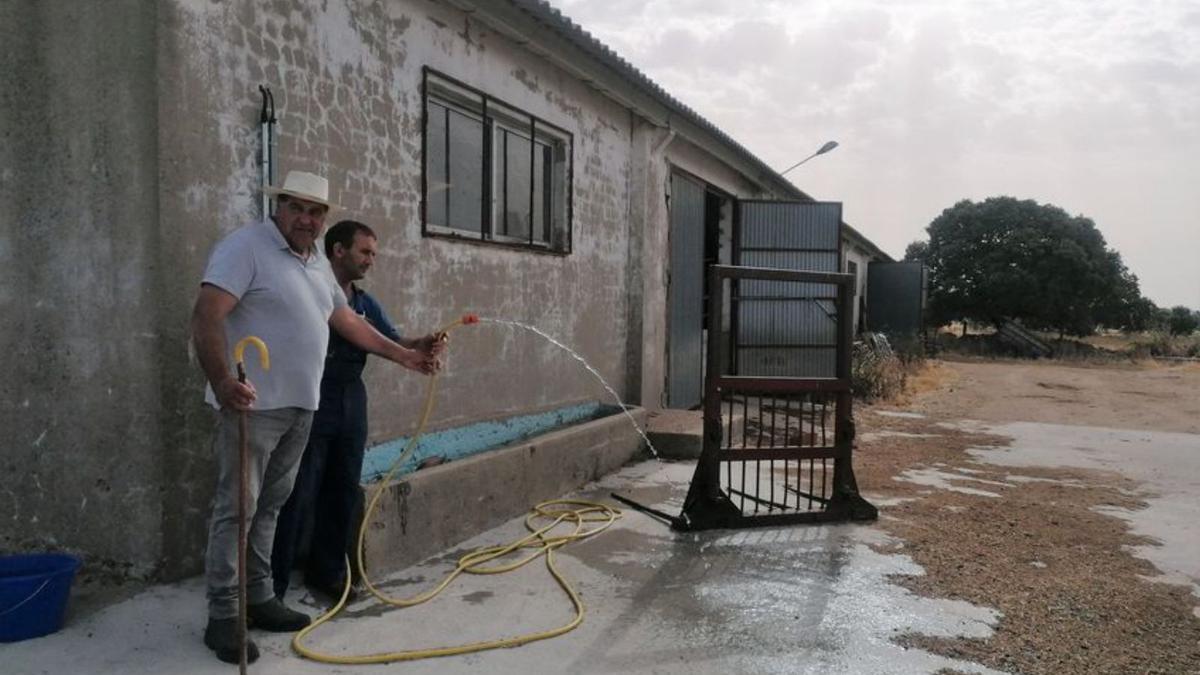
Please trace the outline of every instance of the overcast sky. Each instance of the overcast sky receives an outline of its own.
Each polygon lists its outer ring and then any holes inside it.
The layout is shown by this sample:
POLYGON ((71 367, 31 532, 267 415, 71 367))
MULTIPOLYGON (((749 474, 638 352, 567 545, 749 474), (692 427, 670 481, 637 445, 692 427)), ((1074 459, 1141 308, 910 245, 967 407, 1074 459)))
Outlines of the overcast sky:
POLYGON ((985 0, 970 2, 839 0, 552 0, 553 4, 677 97, 779 171, 808 155, 827 140, 838 140, 840 147, 801 166, 787 176, 818 199, 843 201, 845 219, 898 259, 935 216, 959 200, 1005 195, 1058 205, 1070 213, 1090 217, 1140 280, 1143 293, 1162 306, 1181 304, 1200 309, 1200 3, 1193 0, 985 0))

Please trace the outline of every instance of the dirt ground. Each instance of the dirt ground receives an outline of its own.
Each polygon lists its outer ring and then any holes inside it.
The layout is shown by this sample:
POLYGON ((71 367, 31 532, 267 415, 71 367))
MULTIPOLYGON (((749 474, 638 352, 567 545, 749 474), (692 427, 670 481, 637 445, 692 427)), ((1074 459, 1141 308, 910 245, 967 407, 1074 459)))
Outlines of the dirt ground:
POLYGON ((916 390, 905 409, 940 417, 1004 422, 1019 421, 1191 433, 1200 433, 1200 364, 1162 365, 1149 361, 1143 364, 1080 365, 1060 365, 1051 361, 1007 361, 937 361, 914 383, 916 390))
POLYGON ((933 362, 911 382, 914 391, 898 404, 869 406, 858 410, 860 441, 855 463, 861 489, 884 504, 879 524, 898 540, 888 551, 909 554, 927 573, 897 580, 918 594, 963 600, 998 609, 1003 614, 993 636, 983 640, 900 635, 901 643, 1013 673, 1200 673, 1200 621, 1192 611, 1197 602, 1189 587, 1149 581, 1157 572, 1150 563, 1131 554, 1130 547, 1152 543, 1131 534, 1127 521, 1099 511, 1104 508, 1139 509, 1150 488, 1113 473, 1078 469, 1014 469, 983 464, 966 453, 968 447, 1005 445, 1009 439, 950 428, 940 423, 969 419, 993 422, 1027 422, 1200 433, 1200 366, 1070 366, 1046 362, 933 362), (950 485, 986 487, 986 491, 933 489, 927 484, 894 480, 913 473, 949 477, 950 485), (922 414, 920 418, 887 415, 894 409, 922 414))

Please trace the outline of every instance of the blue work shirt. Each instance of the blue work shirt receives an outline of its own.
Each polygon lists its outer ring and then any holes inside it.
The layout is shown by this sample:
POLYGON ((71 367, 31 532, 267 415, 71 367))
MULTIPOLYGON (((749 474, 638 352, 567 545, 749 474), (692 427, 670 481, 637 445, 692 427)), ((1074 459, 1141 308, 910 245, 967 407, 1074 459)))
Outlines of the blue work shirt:
MULTIPOLYGON (((323 380, 331 382, 344 382, 361 379, 361 375, 366 363, 368 353, 353 345, 334 330, 330 329, 329 342, 325 363, 323 380)), ((352 293, 348 300, 349 306, 383 335, 394 341, 398 341, 402 338, 377 301, 369 293, 351 284, 352 293)))

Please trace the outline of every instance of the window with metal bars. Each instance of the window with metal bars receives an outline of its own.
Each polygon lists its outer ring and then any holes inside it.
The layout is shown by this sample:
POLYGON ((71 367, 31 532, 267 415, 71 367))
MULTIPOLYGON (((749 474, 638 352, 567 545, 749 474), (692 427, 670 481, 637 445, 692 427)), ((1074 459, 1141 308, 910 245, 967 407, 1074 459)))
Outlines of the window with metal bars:
POLYGON ((423 232, 426 236, 446 236, 565 254, 571 251, 571 224, 572 134, 431 69, 424 68, 424 115, 423 232))

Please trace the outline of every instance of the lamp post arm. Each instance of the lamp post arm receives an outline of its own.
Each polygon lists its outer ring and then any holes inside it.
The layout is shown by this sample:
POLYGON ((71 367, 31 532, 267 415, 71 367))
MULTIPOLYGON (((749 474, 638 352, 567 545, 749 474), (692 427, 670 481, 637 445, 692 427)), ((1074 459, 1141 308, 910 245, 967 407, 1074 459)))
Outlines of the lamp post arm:
POLYGON ((782 176, 801 165, 815 157, 821 153, 814 153, 781 172, 780 171, 780 176, 782 176))
POLYGON ((839 144, 835 141, 828 141, 819 148, 816 152, 793 165, 780 173, 779 175, 782 176, 813 158, 819 155, 824 154, 836 148, 839 144))

